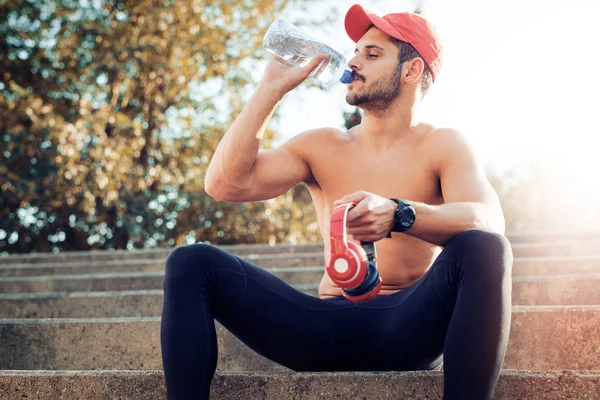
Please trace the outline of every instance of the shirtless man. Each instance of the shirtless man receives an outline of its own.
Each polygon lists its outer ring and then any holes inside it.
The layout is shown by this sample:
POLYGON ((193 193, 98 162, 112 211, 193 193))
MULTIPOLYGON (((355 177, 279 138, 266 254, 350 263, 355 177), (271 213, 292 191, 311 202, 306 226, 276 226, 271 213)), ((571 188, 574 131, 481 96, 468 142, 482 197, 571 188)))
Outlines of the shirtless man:
POLYGON ((356 78, 348 86, 347 102, 364 110, 362 123, 346 132, 333 128, 315 129, 295 136, 275 150, 259 151, 261 136, 281 97, 304 81, 321 60, 318 56, 303 68, 292 67, 271 59, 253 96, 221 140, 207 171, 205 189, 213 197, 228 201, 257 201, 275 198, 303 181, 313 197, 327 255, 330 212, 337 204, 354 202, 357 206, 348 212, 347 232, 354 241, 376 241, 378 266, 383 282, 381 293, 370 301, 356 304, 346 299, 326 273, 321 280, 318 298, 303 294, 265 270, 213 246, 202 244, 179 247, 168 256, 164 286, 165 297, 161 328, 163 362, 169 399, 207 399, 217 360, 215 319, 256 352, 296 371, 381 371, 432 370, 444 368, 444 399, 491 399, 505 354, 510 326, 512 253, 504 232, 504 220, 499 200, 463 135, 453 129, 437 128, 416 120, 415 112, 430 83, 440 74, 442 47, 433 27, 420 17, 409 13, 390 14, 381 19, 355 5, 346 14, 346 31, 356 43, 355 54, 348 64, 356 78), (395 211, 409 203, 415 216, 398 222, 395 211))

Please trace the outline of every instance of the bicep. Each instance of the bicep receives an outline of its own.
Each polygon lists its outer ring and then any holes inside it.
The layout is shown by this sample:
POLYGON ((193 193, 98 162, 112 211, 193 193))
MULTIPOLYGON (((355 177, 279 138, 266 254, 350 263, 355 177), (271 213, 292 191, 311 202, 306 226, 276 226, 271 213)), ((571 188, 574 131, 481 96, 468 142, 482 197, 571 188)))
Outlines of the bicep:
POLYGON ((505 220, 498 196, 485 174, 482 164, 478 160, 472 148, 463 136, 457 132, 451 132, 441 140, 442 144, 439 156, 440 161, 439 170, 440 182, 444 203, 468 203, 473 213, 474 222, 480 229, 484 229, 502 234, 505 232, 505 220))
POLYGON ((488 205, 501 212, 499 200, 497 194, 487 178, 482 165, 475 155, 473 149, 464 137, 457 132, 450 132, 441 139, 440 154, 439 175, 443 198, 445 203, 460 202, 471 202, 484 204, 488 205))
POLYGON ((285 193, 300 182, 310 181, 312 176, 310 168, 303 155, 307 139, 306 135, 301 134, 289 140, 279 147, 271 150, 260 150, 250 172, 247 183, 244 188, 236 191, 235 195, 226 200, 242 202, 253 201, 260 201, 275 198, 285 193))
POLYGON ((294 186, 299 183, 310 180, 311 176, 310 168, 306 162, 295 149, 285 146, 276 149, 260 151, 251 171, 249 190, 246 201, 258 201, 273 198, 284 194, 294 186))

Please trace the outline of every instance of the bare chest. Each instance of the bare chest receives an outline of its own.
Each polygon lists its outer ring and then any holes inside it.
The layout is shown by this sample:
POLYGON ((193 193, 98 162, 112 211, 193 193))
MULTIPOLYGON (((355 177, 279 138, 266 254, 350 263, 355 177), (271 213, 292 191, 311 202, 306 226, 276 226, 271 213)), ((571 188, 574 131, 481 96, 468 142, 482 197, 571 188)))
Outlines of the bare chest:
POLYGON ((345 195, 358 191, 367 191, 383 197, 395 197, 432 204, 437 204, 441 202, 441 193, 435 163, 428 156, 426 151, 415 146, 409 146, 377 151, 361 151, 349 146, 326 157, 316 158, 311 168, 318 185, 318 189, 321 193, 317 206, 327 208, 335 200, 345 195))

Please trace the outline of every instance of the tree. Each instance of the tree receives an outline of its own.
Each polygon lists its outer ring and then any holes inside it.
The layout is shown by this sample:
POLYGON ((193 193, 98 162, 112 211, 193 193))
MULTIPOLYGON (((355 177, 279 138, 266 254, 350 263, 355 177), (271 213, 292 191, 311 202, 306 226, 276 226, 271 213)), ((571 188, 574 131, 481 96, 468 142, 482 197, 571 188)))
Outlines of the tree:
MULTIPOLYGON (((208 241, 217 243, 287 241, 291 220, 301 222, 305 197, 296 190, 277 200, 249 204, 217 203, 203 192, 203 178, 208 162, 225 129, 243 106, 243 94, 256 83, 251 80, 252 58, 264 56, 260 43, 272 16, 297 3, 282 0, 210 1, 156 0, 79 2, 71 0, 53 2, 31 1, 6 1, 0 4, 0 186, 0 252, 18 252, 171 246, 193 241, 208 241), (299 203, 290 204, 289 197, 299 195, 299 203)), ((318 230, 293 232, 293 240, 314 239, 318 230)), ((277 135, 270 129, 265 136, 265 145, 277 135)))

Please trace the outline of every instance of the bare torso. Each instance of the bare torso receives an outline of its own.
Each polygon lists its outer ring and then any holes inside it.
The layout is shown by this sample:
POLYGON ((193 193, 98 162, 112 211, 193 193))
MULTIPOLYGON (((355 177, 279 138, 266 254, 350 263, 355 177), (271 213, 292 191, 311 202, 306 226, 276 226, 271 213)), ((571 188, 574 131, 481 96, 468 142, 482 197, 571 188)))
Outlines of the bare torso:
MULTIPOLYGON (((384 197, 395 197, 434 205, 443 204, 443 199, 431 144, 432 127, 428 125, 419 125, 409 134, 399 139, 393 144, 375 149, 364 145, 354 129, 347 132, 333 130, 316 138, 319 143, 314 143, 304 156, 308 160, 315 182, 307 182, 317 213, 321 233, 325 243, 325 255, 328 251, 329 225, 330 215, 334 201, 348 194, 363 190, 384 197)), ((422 277, 432 264, 441 251, 440 247, 402 233, 393 233, 391 239, 383 239, 376 242, 378 267, 383 282, 381 294, 390 294, 409 286, 422 277)), ((319 297, 326 298, 342 295, 342 290, 324 273, 319 286, 319 297)))

